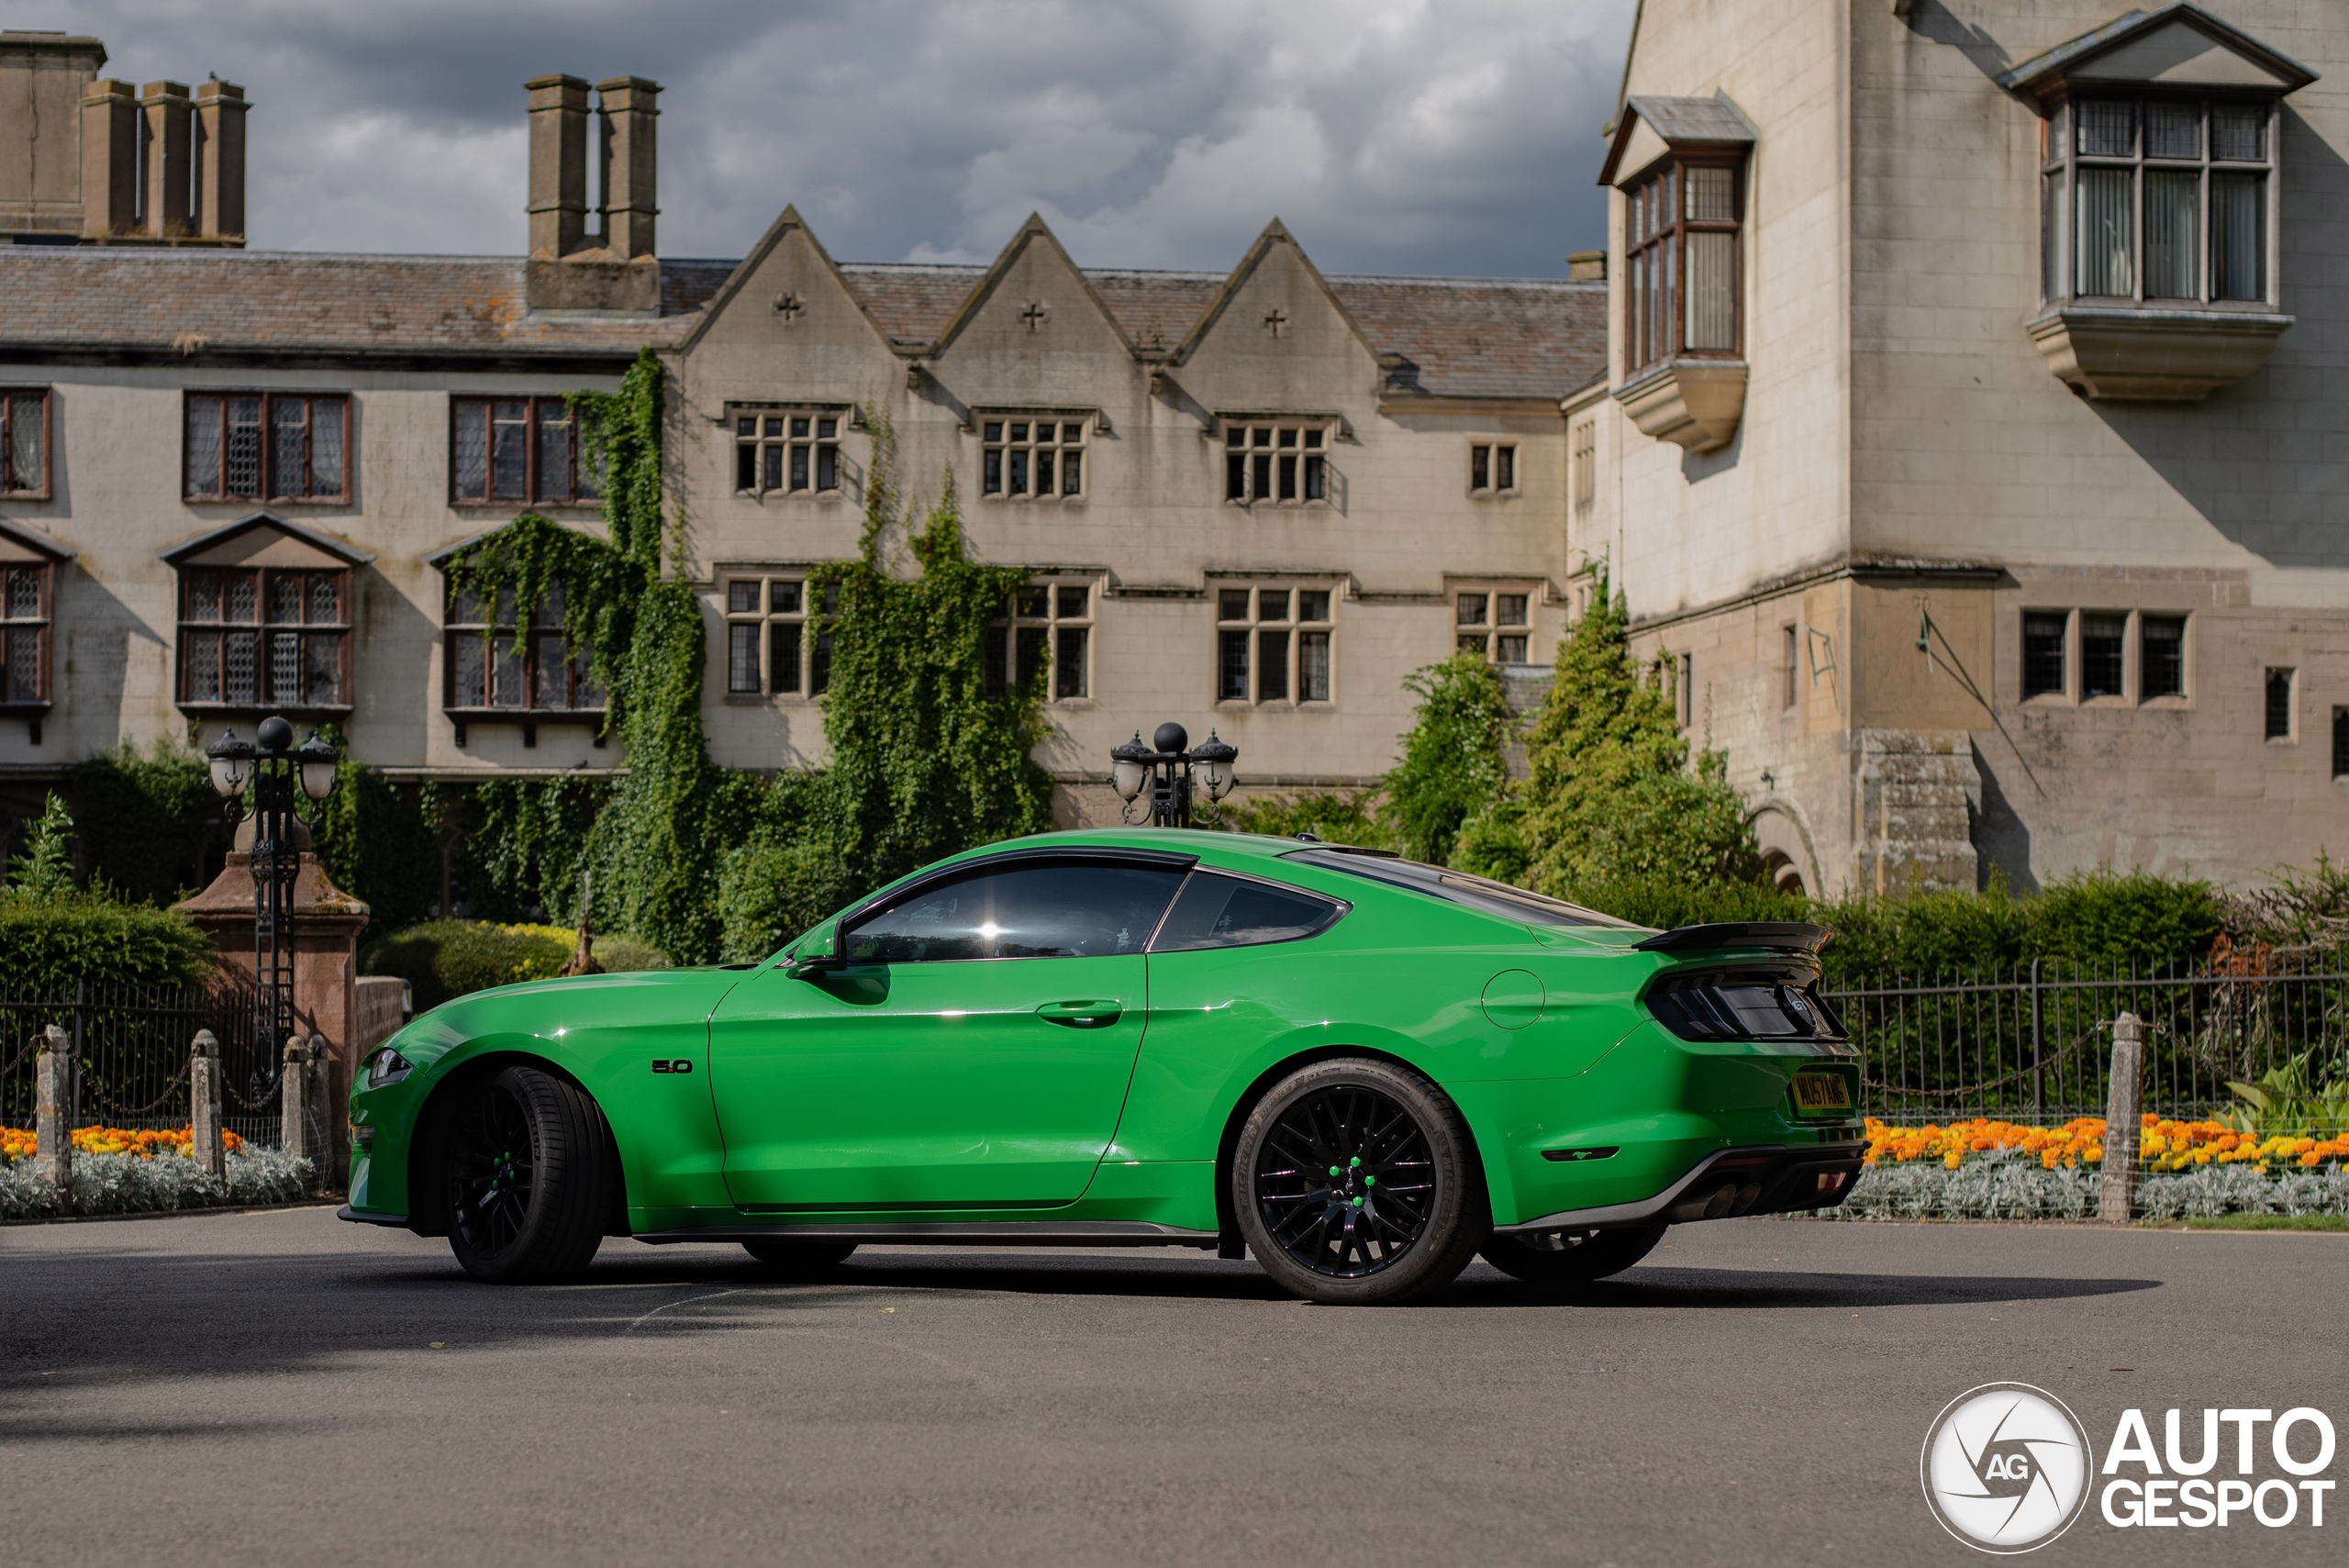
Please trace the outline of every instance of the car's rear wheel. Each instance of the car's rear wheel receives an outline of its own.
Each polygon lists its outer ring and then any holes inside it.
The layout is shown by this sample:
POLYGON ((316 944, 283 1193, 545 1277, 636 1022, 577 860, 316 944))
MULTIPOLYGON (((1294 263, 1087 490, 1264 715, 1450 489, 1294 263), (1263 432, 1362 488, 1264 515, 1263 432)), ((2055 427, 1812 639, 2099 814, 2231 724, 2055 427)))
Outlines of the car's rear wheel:
POLYGON ((1480 1251, 1486 1262, 1520 1280, 1535 1284, 1553 1285, 1588 1283, 1613 1275, 1637 1263, 1658 1244, 1667 1227, 1660 1225, 1643 1228, 1491 1236, 1480 1251))
POLYGON ((451 1247, 461 1265, 475 1278, 500 1284, 550 1283, 582 1274, 600 1244, 611 1207, 615 1173, 603 1118, 591 1098, 576 1086, 534 1068, 516 1064, 461 1089, 447 1135, 443 1177, 449 1198, 451 1247))
POLYGON ((844 1262, 856 1249, 856 1243, 827 1243, 774 1240, 751 1240, 741 1243, 748 1253, 770 1273, 788 1277, 802 1277, 818 1274, 844 1262))
POLYGON ((1474 1256, 1490 1229, 1486 1194, 1466 1129, 1457 1110, 1431 1083, 1393 1064, 1372 1059, 1339 1059, 1309 1064, 1280 1082, 1256 1105, 1241 1130, 1231 1173, 1233 1201, 1243 1235, 1261 1265, 1288 1291, 1321 1303, 1367 1305, 1401 1300, 1439 1287, 1453 1279, 1474 1256))

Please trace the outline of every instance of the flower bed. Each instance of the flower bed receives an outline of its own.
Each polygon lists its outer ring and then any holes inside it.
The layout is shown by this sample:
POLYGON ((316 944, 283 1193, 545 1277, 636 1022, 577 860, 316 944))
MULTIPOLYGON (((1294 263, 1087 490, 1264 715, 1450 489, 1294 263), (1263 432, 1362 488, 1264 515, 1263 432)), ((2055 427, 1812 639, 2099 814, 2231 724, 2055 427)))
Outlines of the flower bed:
MULTIPOLYGON (((1909 1166, 1924 1161, 1955 1172, 1971 1160, 2033 1156, 2044 1170, 2101 1164, 2108 1128, 2105 1118, 2083 1117, 2055 1128, 2035 1128, 1987 1118, 1898 1129, 1869 1117, 1867 1165, 1909 1166)), ((2139 1148, 2141 1169, 2150 1173, 2183 1172, 2208 1166, 2248 1165, 2263 1173, 2285 1167, 2338 1167, 2349 1160, 2349 1138, 2321 1139, 2278 1135, 2262 1139, 2217 1121, 2182 1121, 2148 1115, 2143 1118, 2139 1148)))
MULTIPOLYGON (((174 1210, 204 1207, 237 1207, 293 1201, 307 1192, 311 1163, 274 1149, 254 1148, 233 1133, 224 1133, 227 1152, 225 1179, 199 1172, 190 1155, 192 1129, 141 1131, 94 1127, 75 1129, 71 1213, 83 1216, 174 1210)), ((50 1218, 61 1213, 56 1190, 35 1165, 36 1141, 31 1131, 0 1128, 0 1219, 50 1218)))

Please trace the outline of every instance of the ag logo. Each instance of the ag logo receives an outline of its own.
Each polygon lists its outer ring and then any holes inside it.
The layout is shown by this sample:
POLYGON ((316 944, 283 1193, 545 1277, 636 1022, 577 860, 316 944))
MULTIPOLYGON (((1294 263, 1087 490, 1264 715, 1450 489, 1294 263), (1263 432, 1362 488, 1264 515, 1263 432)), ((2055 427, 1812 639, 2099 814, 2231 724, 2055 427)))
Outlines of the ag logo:
POLYGON ((1920 1477, 1933 1517, 1958 1540, 1985 1551, 2009 1555, 2035 1550, 2060 1536, 2082 1512, 2094 1462, 2085 1430, 2066 1407, 2041 1389, 2020 1384, 1999 1383, 1971 1389, 1945 1407, 1929 1429, 1920 1456, 1920 1477))

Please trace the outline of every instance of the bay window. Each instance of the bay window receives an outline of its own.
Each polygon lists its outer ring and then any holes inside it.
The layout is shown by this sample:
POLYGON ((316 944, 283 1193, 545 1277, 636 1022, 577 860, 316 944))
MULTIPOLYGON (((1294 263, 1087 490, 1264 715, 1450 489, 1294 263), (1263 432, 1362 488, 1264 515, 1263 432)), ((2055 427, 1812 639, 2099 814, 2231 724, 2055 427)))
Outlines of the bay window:
POLYGON ((1669 160, 1625 190, 1627 272, 1625 373, 1634 377, 1648 368, 1685 355, 1735 358, 1740 350, 1739 281, 1742 163, 1727 160, 1704 161, 1669 160))
POLYGON ((2272 303, 2270 253, 2275 183, 2275 103, 2185 95, 2156 97, 2083 97, 2053 106, 2043 128, 2041 265, 2043 299, 2176 306, 2264 306, 2272 303))

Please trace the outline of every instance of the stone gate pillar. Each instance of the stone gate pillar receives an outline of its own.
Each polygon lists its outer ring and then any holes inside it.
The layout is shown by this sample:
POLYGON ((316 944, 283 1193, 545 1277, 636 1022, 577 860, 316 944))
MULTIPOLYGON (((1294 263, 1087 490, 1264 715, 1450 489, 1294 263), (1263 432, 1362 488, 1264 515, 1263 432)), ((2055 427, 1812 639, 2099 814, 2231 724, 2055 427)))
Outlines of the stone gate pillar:
MULTIPOLYGON (((341 1108, 351 1085, 357 1041, 357 941, 371 918, 369 906, 336 888, 312 851, 307 828, 297 825, 295 838, 303 850, 292 903, 295 1032, 313 1040, 324 1071, 329 1147, 313 1152, 321 1188, 340 1189, 349 1163, 348 1120, 341 1108)), ((250 982, 256 979, 254 889, 249 857, 255 826, 250 817, 239 827, 233 848, 219 876, 199 895, 175 906, 206 930, 220 967, 250 982)))

